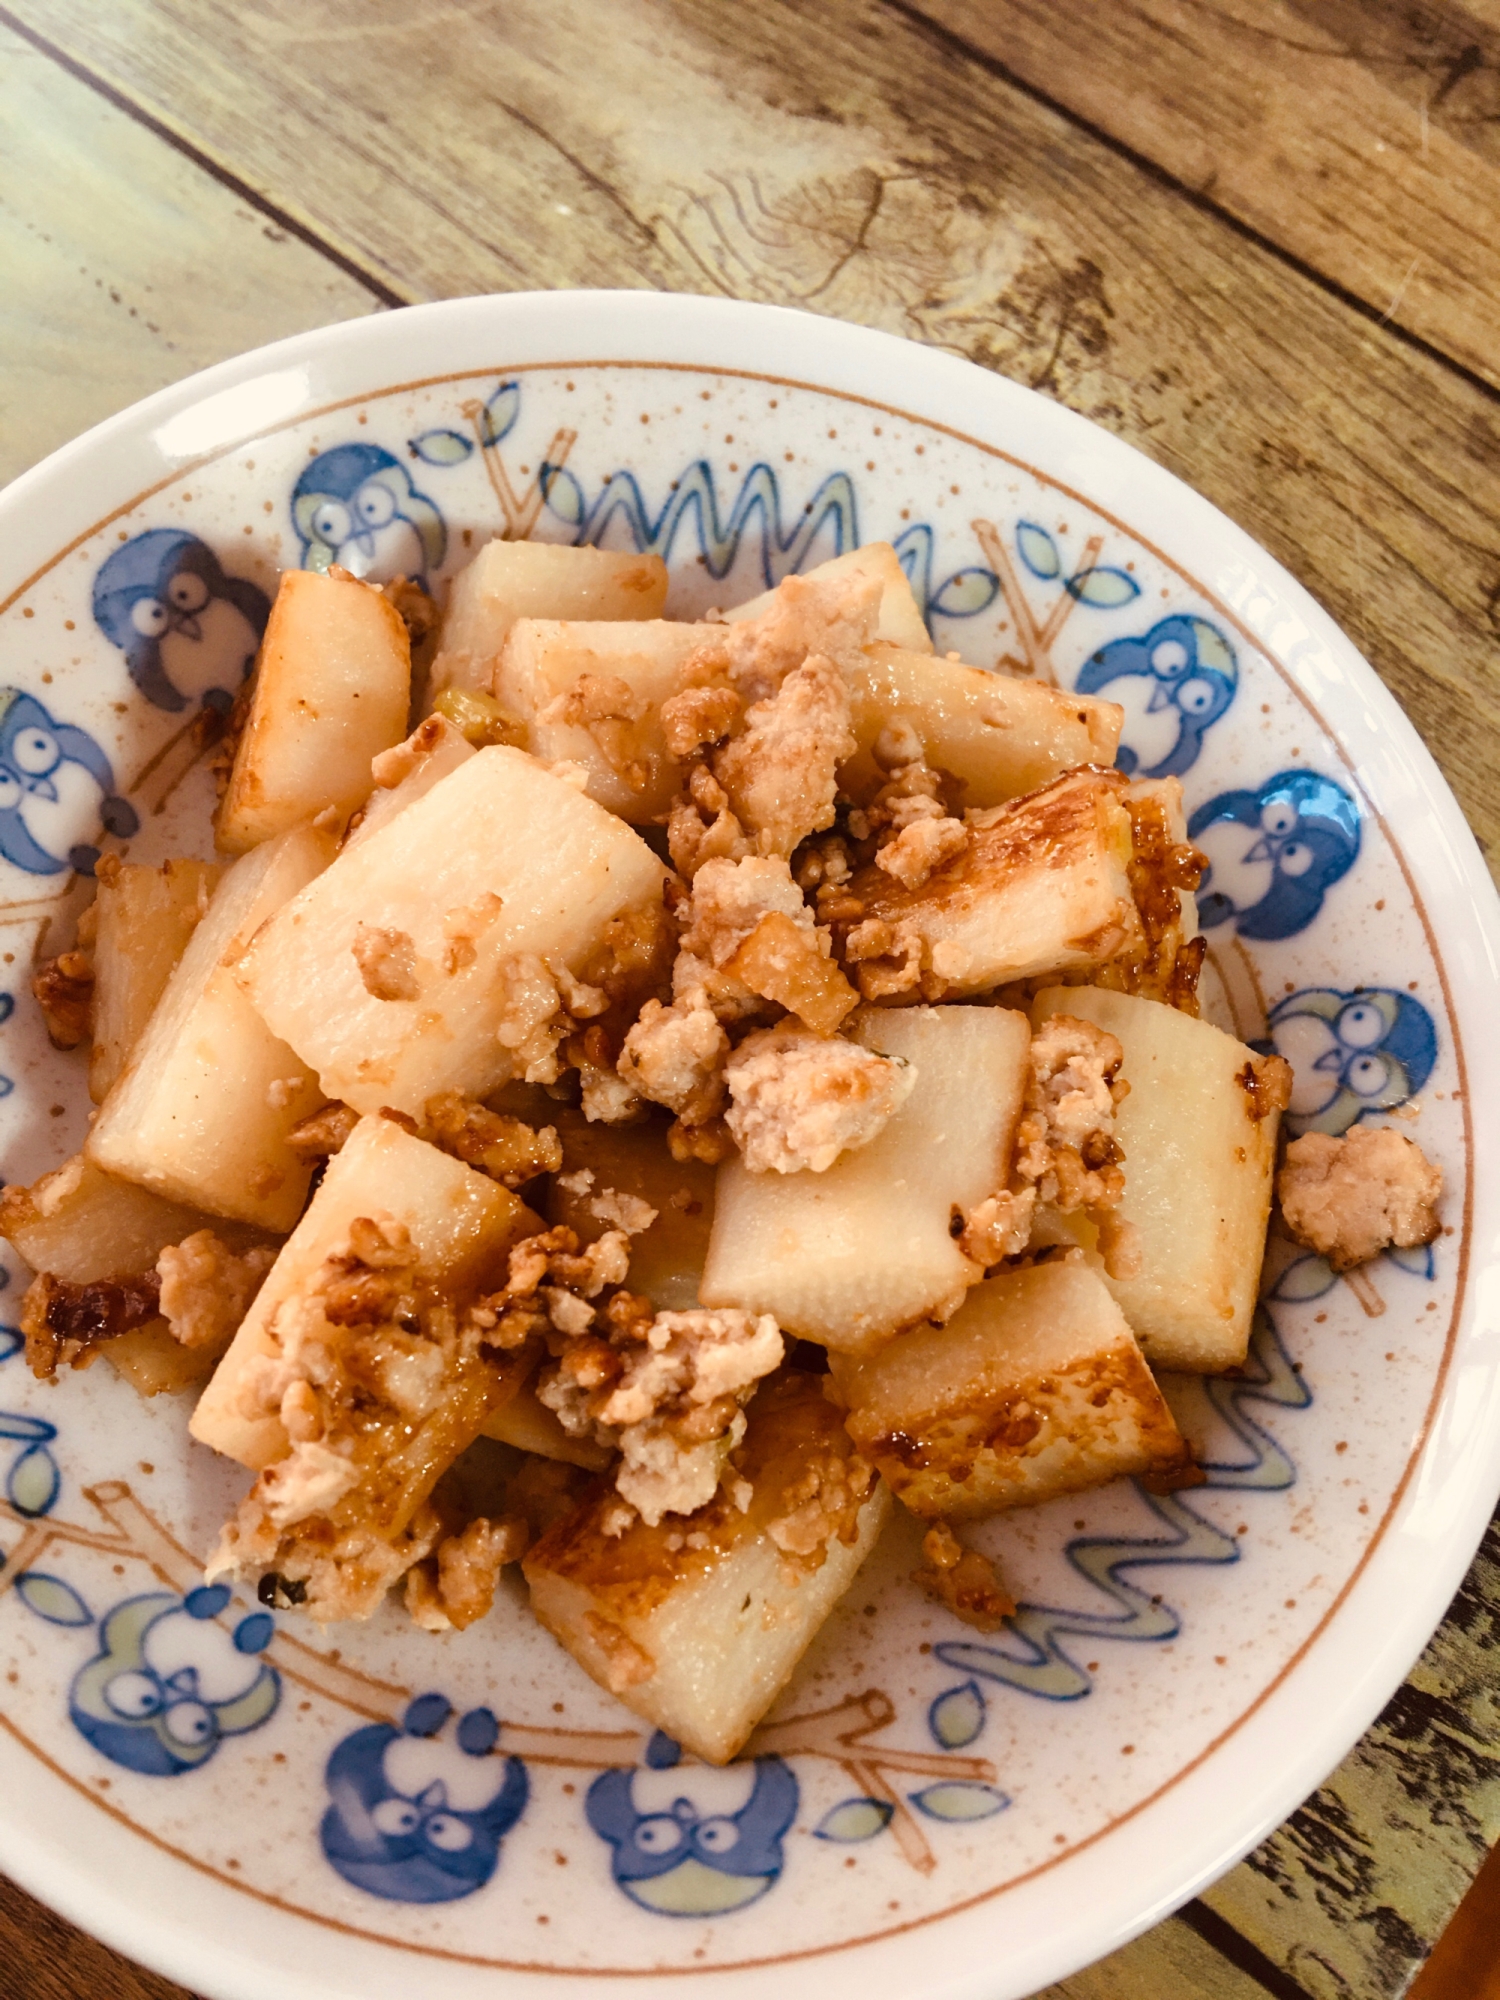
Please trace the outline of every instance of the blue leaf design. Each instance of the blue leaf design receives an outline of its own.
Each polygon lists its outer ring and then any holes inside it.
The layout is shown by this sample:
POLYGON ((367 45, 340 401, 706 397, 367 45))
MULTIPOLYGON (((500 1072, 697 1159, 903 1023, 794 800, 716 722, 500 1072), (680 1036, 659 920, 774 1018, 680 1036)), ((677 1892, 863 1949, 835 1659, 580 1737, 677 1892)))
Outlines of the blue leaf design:
POLYGON ((1123 569, 1101 566, 1084 570, 1065 580, 1065 588, 1074 599, 1093 608, 1114 609, 1129 603, 1140 594, 1141 585, 1123 569))
POLYGON ((500 385, 487 401, 481 421, 481 429, 486 446, 497 444, 507 436, 517 421, 521 395, 521 384, 514 380, 500 385))
POLYGON ((1011 1802, 1009 1797, 994 1787, 979 1782, 950 1780, 939 1783, 911 1796, 911 1803, 929 1817, 950 1822, 972 1821, 992 1816, 1004 1810, 1011 1802))
POLYGON ((1410 1248, 1391 1248, 1385 1254, 1388 1260, 1404 1272, 1430 1282, 1435 1277, 1435 1263, 1432 1246, 1424 1245, 1410 1248))
POLYGON ((14 1010, 14 996, 8 992, 2 992, 0 996, 0 1025, 9 1020, 14 1010))
POLYGON ((563 467, 543 462, 539 474, 542 495, 547 506, 563 521, 575 528, 582 526, 587 510, 583 491, 577 479, 563 467))
POLYGON ((56 1428, 45 1420, 20 1413, 0 1411, 0 1439, 7 1439, 32 1445, 51 1442, 57 1435, 56 1428))
POLYGON ((830 1810, 814 1830, 815 1838, 846 1844, 861 1842, 873 1838, 885 1829, 894 1814, 890 1803, 867 1797, 856 1797, 844 1801, 830 1810))
POLYGON ((974 1741, 982 1731, 986 1718, 986 1705, 977 1681, 971 1680, 945 1692, 934 1700, 929 1709, 928 1720, 932 1735, 943 1749, 956 1750, 974 1741))
POLYGON ((411 451, 424 462, 436 466, 451 466, 461 463, 470 456, 474 448, 472 441, 461 433, 447 428, 436 428, 420 434, 409 441, 411 451))
POLYGON ((8 1076, 0 1075, 0 1099, 8 1096, 15 1088, 14 1080, 8 1076))
POLYGON ((24 1346, 24 1338, 19 1329, 10 1326, 0 1325, 0 1364, 10 1358, 24 1346))
POLYGON ((1036 576, 1044 580, 1053 580, 1060 576, 1062 567, 1061 557, 1056 544, 1050 533, 1039 525, 1028 521, 1021 521, 1016 528, 1016 544, 1024 564, 1036 576))
POLYGON ((1322 1297, 1335 1285, 1336 1277, 1326 1260, 1321 1256, 1310 1254, 1294 1260, 1281 1275, 1269 1296, 1281 1302, 1308 1302, 1322 1297))
POLYGON ((46 1573, 28 1571, 15 1580, 15 1592, 27 1608, 48 1622, 67 1627, 87 1626, 93 1623, 92 1614, 77 1591, 64 1580, 46 1573))
POLYGON ((984 611, 993 601, 999 589, 998 578, 988 568, 970 567, 958 571, 944 581, 933 594, 930 608, 935 613, 950 617, 969 617, 984 611))
POLYGON ((59 1468, 44 1444, 36 1444, 21 1454, 12 1466, 7 1482, 8 1499, 19 1514, 32 1519, 45 1515, 56 1502, 61 1482, 59 1468))

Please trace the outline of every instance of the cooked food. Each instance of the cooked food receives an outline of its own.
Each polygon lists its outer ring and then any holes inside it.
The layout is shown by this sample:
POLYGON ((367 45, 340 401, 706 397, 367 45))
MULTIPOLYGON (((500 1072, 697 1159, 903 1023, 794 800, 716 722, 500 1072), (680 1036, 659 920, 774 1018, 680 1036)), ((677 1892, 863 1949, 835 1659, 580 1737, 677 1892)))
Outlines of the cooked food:
POLYGON ((108 1357, 141 1393, 199 1387, 191 1435, 255 1475, 208 1565, 322 1621, 367 1617, 395 1587, 418 1628, 447 1633, 518 1613, 496 1581, 519 1561, 535 1614, 600 1685, 706 1760, 739 1753, 901 1502, 926 1528, 916 1584, 960 1619, 991 1631, 1013 1610, 1002 1576, 954 1527, 1133 1474, 1161 1490, 1199 1478, 1153 1370, 1225 1371, 1243 1364, 1274 1192, 1291 1233, 1343 1269, 1387 1246, 1431 1241, 1441 1178, 1407 1138, 1368 1126, 1276 1150, 1291 1072, 1196 1017, 1198 875, 1175 780, 1133 783, 1113 769, 1119 708, 937 656, 893 549, 873 544, 697 624, 666 619, 667 571, 657 559, 496 541, 453 582, 431 669, 430 600, 336 572, 285 576, 231 751, 216 837, 233 865, 101 863, 98 902, 36 983, 55 1043, 87 1053, 99 1111, 82 1156, 0 1202, 0 1224, 37 1274, 23 1306, 29 1363, 43 1376, 108 1357))

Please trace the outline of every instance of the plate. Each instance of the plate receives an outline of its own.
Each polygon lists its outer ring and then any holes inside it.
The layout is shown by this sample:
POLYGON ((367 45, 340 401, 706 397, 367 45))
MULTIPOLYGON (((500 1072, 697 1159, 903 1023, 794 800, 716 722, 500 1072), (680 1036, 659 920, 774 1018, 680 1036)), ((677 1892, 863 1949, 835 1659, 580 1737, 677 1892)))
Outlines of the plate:
POLYGON ((1494 1013, 1497 899, 1457 807, 1408 723, 1349 642, 1288 575, 1208 503, 1117 440, 1043 398, 946 355, 807 315, 716 300, 581 293, 466 300, 357 321, 264 349, 154 397, 63 450, 0 498, 0 865, 5 1176, 27 1181, 80 1145, 88 1116, 80 1060, 49 1048, 26 975, 80 904, 101 849, 149 859, 201 849, 211 795, 202 718, 240 685, 281 568, 306 563, 443 580, 496 532, 660 552, 678 617, 733 602, 864 539, 894 542, 941 649, 1121 700, 1130 768, 1182 778, 1194 836, 1208 853, 1209 1016, 1293 1060, 1298 1130, 1395 1121, 1443 1165, 1446 1229, 1431 1253, 1384 1258, 1345 1281, 1310 1256, 1277 1263, 1243 1376, 1170 1391, 1209 1471, 1206 1487, 1162 1498, 1126 1484, 985 1525, 1022 1608, 1003 1632, 981 1640, 911 1588, 915 1531, 894 1530, 821 1636, 746 1759, 721 1773, 685 1761, 592 1685, 510 1597, 467 1635, 420 1635, 394 1610, 328 1635, 201 1583, 200 1563, 244 1476, 189 1443, 180 1401, 140 1402, 106 1365, 48 1389, 11 1354, 0 1373, 0 1865, 70 1918, 198 1992, 226 2000, 349 2000, 639 1991, 641 1974, 677 1975, 703 1995, 1023 1996, 1121 1944, 1231 1866, 1319 1782, 1396 1688, 1459 1583, 1500 1484, 1495 1162, 1474 1152, 1470 1107, 1500 1092, 1494 1013), (361 1812, 383 1833, 377 1865, 338 1859, 361 1812), (662 1865, 664 1823, 684 1859, 662 1865))

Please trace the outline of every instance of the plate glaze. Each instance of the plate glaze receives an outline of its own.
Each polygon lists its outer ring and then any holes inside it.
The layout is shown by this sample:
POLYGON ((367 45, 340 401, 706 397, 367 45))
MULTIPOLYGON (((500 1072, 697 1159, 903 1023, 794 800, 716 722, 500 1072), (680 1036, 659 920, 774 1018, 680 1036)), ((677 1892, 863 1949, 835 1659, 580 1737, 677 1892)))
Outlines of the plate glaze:
POLYGON ((1124 1484, 982 1526, 1022 1607, 1003 1632, 982 1640, 915 1592, 913 1526, 892 1529, 740 1764, 718 1773, 689 1762, 594 1687, 526 1613, 519 1583, 467 1634, 430 1638, 390 1606, 366 1626, 318 1630, 201 1583, 201 1558, 246 1478, 188 1441, 181 1401, 140 1402, 103 1364, 49 1389, 11 1352, 0 1374, 0 1865, 79 1922, 208 1996, 295 1996, 592 1992, 675 1973, 712 1992, 1025 1995, 1124 1941, 1234 1862, 1324 1776, 1390 1695, 1455 1589, 1495 1499, 1497 1383, 1494 1172, 1473 1152, 1469 1106, 1494 1091, 1495 895, 1455 804, 1413 732, 1350 644, 1273 561, 1188 489, 1106 434, 1022 388, 892 338, 769 308, 637 294, 554 294, 426 306, 295 339, 171 389, 67 448, 0 497, 0 889, 4 1175, 28 1181, 79 1146, 89 1110, 81 1060, 49 1048, 26 975, 82 902, 102 848, 145 860, 207 849, 206 738, 243 676, 283 566, 447 578, 496 532, 659 552, 671 567, 671 616, 732 603, 863 539, 895 543, 939 647, 1125 703, 1124 764, 1183 780, 1192 834, 1208 854, 1206 1014, 1295 1064, 1294 1130, 1394 1121, 1444 1167, 1446 1231, 1431 1252, 1383 1257, 1351 1281, 1282 1248, 1241 1378, 1168 1385, 1209 1483, 1167 1498, 1124 1484))

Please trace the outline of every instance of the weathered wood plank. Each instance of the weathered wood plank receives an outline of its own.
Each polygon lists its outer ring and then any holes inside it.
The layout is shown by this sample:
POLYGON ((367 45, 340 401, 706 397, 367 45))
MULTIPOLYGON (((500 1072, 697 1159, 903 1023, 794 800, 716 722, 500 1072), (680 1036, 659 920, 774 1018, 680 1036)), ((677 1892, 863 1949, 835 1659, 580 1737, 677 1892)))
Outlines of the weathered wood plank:
POLYGON ((1416 1668, 1371 1731, 1330 1780, 1244 1863, 1203 1898, 1315 2000, 1385 2000, 1404 1991, 1500 1834, 1500 1524, 1498 1518, 1459 1596, 1416 1668))
POLYGON ((0 1965, 4 1965, 7 2000, 102 2000, 192 2000, 183 1989, 131 1963, 65 1923, 62 1919, 0 1876, 0 1965))
POLYGON ((1008 72, 1102 129, 1397 323, 1490 381, 1500 382, 1495 300, 1500 293, 1500 165, 1460 86, 1500 58, 1500 31, 1462 6, 1399 10, 1367 0, 1126 0, 1104 7, 1082 0, 915 0, 916 7, 1004 65, 1008 72))
POLYGON ((1500 612, 1500 413, 1492 397, 1371 322, 908 17, 870 0, 728 9, 701 0, 519 0, 496 6, 373 9, 331 0, 311 16, 293 0, 204 15, 194 0, 13 0, 14 11, 408 297, 528 284, 672 285, 804 305, 946 345, 1055 395, 1141 445, 1261 536, 1352 631, 1427 736, 1486 845, 1500 839, 1500 687, 1493 668, 1500 612))
POLYGON ((0 484, 109 413, 192 370, 283 334, 376 309, 372 293, 305 244, 287 236, 199 167, 10 31, 0 27, 0 268, 6 274, 0 288, 0 484))
POLYGON ((1267 2000, 1265 1988, 1226 1959, 1179 1918, 1170 1918, 1103 1960, 1034 1996, 1032 2000, 1267 2000))

